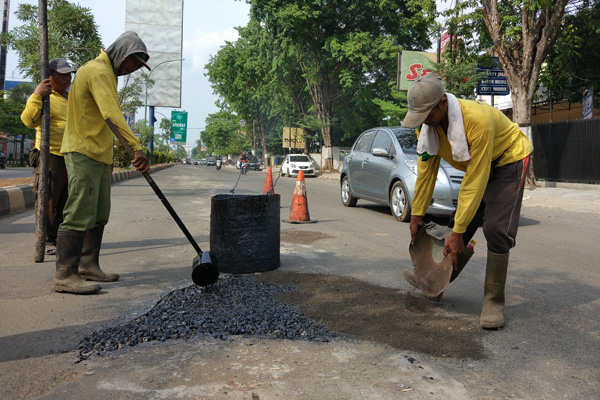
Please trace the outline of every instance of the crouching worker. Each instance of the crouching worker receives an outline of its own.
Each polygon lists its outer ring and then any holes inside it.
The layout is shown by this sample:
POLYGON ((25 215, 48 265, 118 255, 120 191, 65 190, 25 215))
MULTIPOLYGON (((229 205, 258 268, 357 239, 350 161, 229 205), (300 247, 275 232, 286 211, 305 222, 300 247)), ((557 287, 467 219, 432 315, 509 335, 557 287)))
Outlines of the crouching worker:
MULTIPOLYGON (((454 266, 451 281, 455 279, 464 267, 473 253, 465 248, 483 221, 483 232, 487 242, 487 258, 483 305, 479 324, 486 329, 501 328, 504 324, 505 287, 510 249, 515 246, 525 179, 529 158, 532 148, 529 141, 516 124, 510 121, 502 112, 491 106, 475 101, 458 99, 453 95, 445 92, 441 79, 438 75, 430 73, 416 80, 408 90, 407 97, 409 110, 402 124, 406 127, 415 128, 423 124, 417 144, 418 170, 410 224, 410 231, 413 245, 418 230, 424 225, 423 217, 431 201, 441 158, 465 173, 459 193, 457 209, 450 221, 451 235, 445 239, 444 256, 451 254, 454 266)), ((410 284, 418 288, 414 273, 403 271, 404 276, 410 284)))
POLYGON ((132 163, 136 169, 143 173, 149 170, 149 162, 137 138, 132 134, 121 112, 117 89, 117 77, 129 74, 142 67, 150 68, 146 63, 149 57, 144 43, 135 32, 126 32, 97 57, 80 68, 71 86, 67 111, 67 120, 61 150, 64 155, 69 181, 69 195, 57 237, 57 250, 56 273, 53 283, 53 289, 58 292, 85 294, 95 293, 101 290, 101 285, 85 281, 110 282, 119 280, 119 274, 103 272, 99 264, 99 255, 105 226, 110 218, 111 167, 113 162, 113 133, 104 121, 109 117, 136 153, 132 163))

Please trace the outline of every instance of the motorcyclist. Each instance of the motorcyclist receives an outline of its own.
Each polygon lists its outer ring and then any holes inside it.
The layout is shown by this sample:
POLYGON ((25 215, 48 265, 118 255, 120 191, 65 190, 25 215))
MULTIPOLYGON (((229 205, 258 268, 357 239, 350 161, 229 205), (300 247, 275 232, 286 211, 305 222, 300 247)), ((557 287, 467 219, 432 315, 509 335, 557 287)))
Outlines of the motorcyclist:
POLYGON ((215 165, 217 170, 221 170, 220 169, 222 165, 222 160, 220 156, 217 156, 216 159, 215 165))
POLYGON ((244 174, 246 171, 247 165, 249 161, 247 156, 246 152, 243 152, 241 155, 239 162, 240 164, 240 170, 243 170, 244 174))

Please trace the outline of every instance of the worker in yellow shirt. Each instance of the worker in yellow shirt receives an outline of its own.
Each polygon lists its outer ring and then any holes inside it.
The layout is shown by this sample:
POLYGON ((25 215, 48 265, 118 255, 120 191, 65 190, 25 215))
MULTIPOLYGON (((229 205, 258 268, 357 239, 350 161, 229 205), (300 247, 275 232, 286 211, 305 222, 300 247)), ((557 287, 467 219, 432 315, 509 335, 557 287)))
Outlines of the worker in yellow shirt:
MULTIPOLYGON (((407 92, 408 112, 401 126, 412 128, 421 127, 417 144, 418 164, 410 227, 411 239, 414 245, 415 236, 420 228, 424 226, 423 217, 431 201, 440 163, 442 158, 454 167, 465 172, 459 193, 457 208, 450 221, 451 235, 445 239, 444 255, 451 255, 454 266, 451 281, 455 279, 473 254, 466 246, 470 241, 481 223, 487 243, 487 257, 483 307, 480 318, 480 325, 485 329, 501 328, 504 324, 505 287, 510 249, 515 246, 525 179, 529 158, 532 148, 529 141, 516 124, 495 108, 480 102, 460 99, 445 91, 440 76, 430 72, 413 83, 407 92)), ((403 270, 403 275, 411 285, 418 287, 414 274, 403 270)))
MULTIPOLYGON (((41 136, 42 98, 49 95, 50 105, 49 148, 48 181, 47 231, 46 236, 46 254, 51 255, 56 254, 56 241, 58 229, 63 220, 63 210, 68 196, 67 173, 63 155, 60 151, 63 137, 67 114, 68 89, 71 83, 73 70, 67 61, 62 58, 56 58, 49 61, 49 78, 45 79, 38 85, 28 100, 25 108, 21 115, 21 120, 28 128, 36 128, 35 147, 30 154, 30 163, 34 168, 35 179, 34 177, 33 191, 36 197, 39 191, 41 168, 39 164, 39 151, 41 147, 41 136)), ((36 215, 38 210, 36 200, 36 215)))
POLYGON ((95 293, 101 290, 101 285, 85 281, 110 282, 119 280, 119 274, 103 272, 99 264, 99 255, 105 226, 108 222, 110 211, 111 170, 113 161, 113 134, 104 119, 110 118, 135 152, 135 157, 132 161, 133 166, 142 173, 149 170, 149 162, 138 140, 132 133, 121 112, 117 89, 117 77, 131 73, 142 67, 150 68, 146 63, 149 57, 144 42, 135 32, 126 32, 97 57, 79 69, 71 87, 67 110, 67 119, 61 150, 64 155, 69 178, 69 196, 64 211, 64 219, 58 230, 56 272, 52 287, 56 291, 83 294, 95 293))

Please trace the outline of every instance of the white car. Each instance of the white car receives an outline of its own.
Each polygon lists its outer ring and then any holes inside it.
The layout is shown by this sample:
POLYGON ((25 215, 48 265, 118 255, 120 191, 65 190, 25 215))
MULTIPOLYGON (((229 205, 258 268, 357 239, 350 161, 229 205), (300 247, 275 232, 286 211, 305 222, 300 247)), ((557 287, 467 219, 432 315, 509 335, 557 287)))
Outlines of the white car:
POLYGON ((281 176, 285 176, 292 177, 297 176, 299 171, 302 170, 305 176, 316 176, 316 165, 314 161, 308 156, 304 154, 289 154, 285 156, 285 157, 280 169, 281 176))

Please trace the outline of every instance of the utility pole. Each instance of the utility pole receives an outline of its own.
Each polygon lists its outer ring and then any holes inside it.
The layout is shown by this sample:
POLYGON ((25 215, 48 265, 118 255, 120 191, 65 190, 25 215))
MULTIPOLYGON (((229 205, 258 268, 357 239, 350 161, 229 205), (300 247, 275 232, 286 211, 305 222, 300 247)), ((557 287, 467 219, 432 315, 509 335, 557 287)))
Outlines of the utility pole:
MULTIPOLYGON (((0 46, 0 90, 4 90, 5 86, 6 72, 7 50, 7 46, 0 46)), ((8 25, 10 4, 10 0, 3 0, 2 30, 2 33, 8 33, 8 25)))

